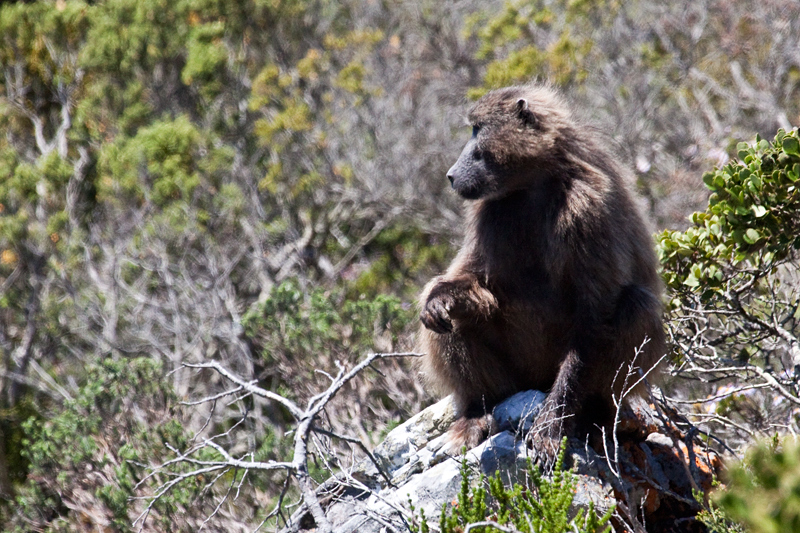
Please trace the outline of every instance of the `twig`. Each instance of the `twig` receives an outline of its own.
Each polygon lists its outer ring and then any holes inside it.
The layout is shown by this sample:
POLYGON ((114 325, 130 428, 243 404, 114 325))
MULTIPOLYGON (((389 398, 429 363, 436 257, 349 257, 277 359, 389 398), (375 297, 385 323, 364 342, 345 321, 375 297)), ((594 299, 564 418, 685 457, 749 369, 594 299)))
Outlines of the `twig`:
POLYGON ((215 361, 206 363, 183 363, 183 366, 189 368, 197 368, 202 369, 209 368, 216 371, 225 378, 251 393, 257 396, 277 402, 287 408, 296 419, 302 418, 305 412, 301 409, 293 402, 284 397, 255 385, 256 381, 245 381, 238 376, 223 367, 215 361))
POLYGON ((390 479, 375 457, 361 440, 339 434, 313 426, 312 431, 353 444, 359 447, 362 451, 369 459, 377 469, 379 473, 384 479, 389 487, 394 487, 390 479))

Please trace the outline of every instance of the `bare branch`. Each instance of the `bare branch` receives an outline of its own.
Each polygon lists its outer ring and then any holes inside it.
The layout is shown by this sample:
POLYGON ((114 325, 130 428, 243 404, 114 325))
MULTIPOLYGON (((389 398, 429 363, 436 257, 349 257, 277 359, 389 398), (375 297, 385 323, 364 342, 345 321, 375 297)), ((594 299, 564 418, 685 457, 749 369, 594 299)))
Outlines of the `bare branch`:
MULTIPOLYGON (((315 425, 317 418, 337 392, 347 383, 377 360, 421 355, 413 352, 396 353, 371 353, 349 370, 338 362, 339 371, 326 390, 312 397, 304 411, 294 402, 280 395, 257 386, 255 381, 246 381, 215 361, 202 363, 183 363, 182 367, 200 369, 211 369, 237 386, 197 400, 182 403, 189 406, 210 403, 216 405, 217 400, 233 396, 235 400, 252 395, 273 401, 287 408, 297 420, 293 438, 294 443, 291 461, 255 461, 251 452, 240 458, 235 457, 216 440, 230 435, 236 427, 244 422, 246 414, 235 424, 222 434, 202 440, 184 452, 173 449, 169 444, 164 444, 175 454, 174 458, 162 463, 140 481, 137 487, 161 473, 166 473, 169 479, 159 484, 154 495, 149 497, 147 505, 135 522, 141 531, 155 502, 181 482, 199 475, 217 473, 208 484, 208 488, 221 479, 221 475, 232 470, 242 472, 243 477, 250 471, 285 471, 287 475, 278 505, 267 516, 262 524, 278 514, 290 479, 294 477, 300 489, 304 508, 311 513, 320 532, 325 533, 333 530, 317 495, 317 488, 308 471, 309 441, 315 433, 342 440, 358 447, 375 465, 386 481, 391 484, 375 458, 360 440, 323 429, 315 425), (221 459, 200 459, 195 456, 199 451, 208 448, 213 449, 221 459), (176 472, 172 470, 179 465, 191 465, 189 472, 176 472), (240 397, 235 395, 243 391, 245 395, 240 397)), ((206 517, 203 526, 218 513, 224 503, 233 493, 233 481, 210 516, 206 517)))
POLYGON ((183 363, 183 366, 189 368, 200 368, 198 369, 211 368, 230 381, 238 385, 243 389, 257 396, 279 403, 288 409, 293 416, 297 419, 302 419, 306 413, 302 410, 293 402, 284 397, 262 388, 255 385, 256 381, 245 381, 238 376, 229 371, 216 362, 209 362, 207 363, 183 363))

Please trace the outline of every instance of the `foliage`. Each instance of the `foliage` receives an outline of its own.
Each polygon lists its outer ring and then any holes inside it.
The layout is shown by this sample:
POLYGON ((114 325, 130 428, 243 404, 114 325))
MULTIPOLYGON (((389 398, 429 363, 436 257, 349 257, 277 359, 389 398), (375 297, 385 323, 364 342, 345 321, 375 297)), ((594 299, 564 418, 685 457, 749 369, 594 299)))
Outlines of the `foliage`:
MULTIPOLYGON (((130 360, 109 359, 88 368, 85 383, 57 416, 47 420, 31 418, 25 423, 25 438, 22 443, 22 454, 28 460, 29 479, 37 481, 20 486, 8 523, 11 531, 28 531, 32 528, 48 527, 52 530, 73 530, 82 515, 70 513, 70 507, 81 501, 90 503, 82 512, 99 516, 116 531, 131 531, 129 516, 130 498, 136 495, 136 486, 145 473, 145 462, 157 460, 166 450, 164 445, 183 446, 186 441, 185 430, 171 418, 168 404, 174 402, 162 377, 160 365, 151 359, 138 358, 130 360), (138 402, 138 411, 131 409, 134 401, 138 402)), ((169 517, 178 511, 178 506, 198 499, 197 483, 177 491, 161 501, 155 513, 169 524, 169 517)))
MULTIPOLYGON (((544 1, 377 2, 318 0, 150 0, 42 1, 0 5, 0 292, 0 491, 2 512, 17 526, 27 519, 39 529, 116 527, 135 518, 146 484, 134 490, 123 473, 114 489, 112 469, 157 460, 160 443, 184 434, 223 432, 243 420, 226 444, 270 461, 287 456, 286 413, 256 401, 174 411, 173 434, 158 418, 170 409, 135 387, 118 389, 102 373, 136 382, 108 364, 152 365, 148 381, 158 383, 165 399, 215 396, 224 384, 183 368, 185 363, 215 360, 270 390, 309 395, 340 360, 350 362, 365 352, 410 346, 411 301, 428 278, 444 268, 460 235, 459 200, 447 190, 446 170, 468 134, 462 126, 462 98, 501 84, 548 77, 615 139, 626 162, 634 162, 659 222, 674 225, 706 198, 693 177, 734 150, 732 139, 789 128, 799 114, 798 3, 786 0, 755 4, 743 0, 703 3, 544 1), (102 396, 113 414, 73 403, 86 395, 102 396), (59 479, 55 461, 70 465, 59 479), (92 387, 103 382, 111 397, 92 387)), ((795 328, 794 256, 774 254, 769 272, 738 298, 762 323, 777 322, 780 336, 765 327, 713 334, 702 350, 717 350, 731 338, 734 362, 751 361, 742 380, 775 378, 785 404, 735 388, 714 416, 737 416, 738 423, 777 408, 786 421, 795 388, 781 372, 793 370, 787 336, 795 328), (769 294, 775 292, 781 313, 764 314, 769 294)), ((355 431, 367 443, 381 433, 380 425, 416 410, 427 400, 407 363, 392 361, 378 380, 352 382, 325 413, 329 429, 355 431)), ((749 225, 734 253, 765 254, 790 218, 791 204, 750 203, 749 225)), ((259 519, 244 515, 223 505, 206 527, 255 527, 259 519)), ((188 489, 174 510, 196 496, 198 508, 181 507, 191 518, 215 512, 203 498, 219 496, 212 487, 200 497, 188 489)), ((790 132, 780 146, 753 149, 774 154, 773 168, 790 175, 782 157, 794 157, 790 132)), ((270 500, 280 491, 265 474, 242 499, 270 500)), ((175 529, 180 520, 166 507, 157 511, 162 529, 175 529)), ((719 295, 718 279, 700 269, 698 283, 719 295)))
MULTIPOLYGON (((695 500, 704 508, 697 515, 697 520, 708 528, 709 533, 745 533, 745 528, 741 523, 734 521, 728 513, 705 494, 699 491, 694 491, 695 500)), ((715 481, 713 490, 718 491, 724 490, 723 486, 719 481, 715 481)), ((718 492, 715 497, 720 497, 718 492)))
POLYGON ((316 354, 340 358, 352 357, 378 346, 384 351, 391 351, 414 313, 408 306, 403 306, 398 298, 381 294, 370 301, 365 298, 349 299, 344 297, 342 291, 314 288, 307 292, 301 290, 296 280, 289 280, 275 287, 266 302, 254 304, 243 317, 242 323, 248 336, 257 340, 262 349, 261 355, 269 365, 280 359, 296 365, 316 354))
MULTIPOLYGON (((787 531, 796 531, 800 526, 800 445, 794 438, 789 437, 782 440, 763 441, 749 449, 743 461, 730 466, 727 473, 728 484, 726 489, 717 492, 714 496, 719 506, 726 514, 742 523, 747 531, 755 533, 775 533, 787 531)), ((733 527, 730 531, 743 531, 733 527)))
POLYGON ((800 247, 800 196, 796 183, 800 178, 800 154, 797 129, 787 133, 780 129, 772 143, 757 137, 755 144, 739 143, 737 147, 739 160, 735 160, 721 168, 704 174, 703 181, 712 192, 707 211, 695 213, 692 217, 693 227, 683 232, 665 232, 660 239, 660 255, 666 270, 665 281, 676 294, 685 293, 687 288, 699 294, 703 302, 713 304, 715 298, 724 298, 725 291, 732 284, 752 285, 760 273, 768 273, 800 247))
POLYGON ((442 272, 452 255, 452 248, 450 244, 425 233, 416 228, 405 225, 393 225, 383 230, 364 250, 375 259, 368 265, 353 265, 342 274, 348 281, 346 288, 348 295, 354 297, 368 296, 394 292, 402 297, 411 299, 416 298, 420 287, 412 282, 428 271, 442 272))
MULTIPOLYGON (((372 299, 363 297, 349 298, 342 289, 325 289, 320 287, 302 290, 297 280, 288 280, 273 288, 268 299, 261 303, 255 302, 242 318, 244 333, 259 349, 254 355, 260 381, 273 390, 300 398, 309 397, 327 382, 327 377, 320 374, 319 368, 335 368, 337 361, 352 364, 365 353, 374 351, 391 352, 396 351, 402 335, 417 312, 394 296, 379 295, 372 299)), ((348 406, 344 419, 329 409, 328 420, 336 429, 344 429, 354 423, 354 419, 368 426, 377 438, 380 429, 371 427, 367 410, 393 409, 402 401, 387 379, 378 379, 359 386, 364 405, 348 406), (363 413, 355 414, 365 408, 363 413)), ((282 414, 276 412, 275 426, 284 429, 282 414)))
MULTIPOLYGON (((512 526, 514 530, 526 533, 563 533, 575 531, 589 533, 608 533, 613 529, 608 524, 614 508, 608 510, 602 517, 598 517, 591 502, 587 509, 580 508, 571 518, 572 504, 576 488, 576 475, 563 467, 566 448, 566 438, 562 441, 557 461, 551 475, 546 478, 529 459, 526 483, 515 483, 510 487, 506 487, 499 472, 488 480, 488 492, 482 475, 477 486, 470 488, 469 471, 465 455, 462 460, 461 473, 461 487, 455 504, 448 511, 447 504, 443 505, 438 531, 445 533, 463 532, 468 525, 488 521, 503 526, 512 526)), ((430 530, 423 512, 418 522, 411 524, 411 530, 415 533, 423 533, 430 530)), ((481 525, 470 529, 479 533, 492 531, 495 527, 481 525)))
POLYGON ((556 2, 532 1, 505 2, 504 9, 498 14, 488 18, 486 13, 473 14, 466 27, 477 34, 481 43, 478 53, 479 57, 493 60, 487 65, 482 87, 470 90, 470 96, 477 98, 490 89, 527 82, 534 76, 564 86, 583 83, 589 74, 588 68, 592 61, 603 56, 597 45, 599 29, 613 24, 620 12, 619 3, 614 1, 590 2, 561 0, 556 2))
POLYGON ((693 214, 693 225, 683 232, 667 231, 659 235, 659 253, 664 269, 664 278, 672 295, 669 324, 671 333, 682 360, 677 373, 715 384, 709 392, 711 415, 723 421, 732 416, 757 431, 774 432, 772 424, 796 425, 793 408, 800 400, 797 378, 800 352, 796 335, 799 297, 796 273, 798 265, 800 195, 796 183, 800 177, 800 159, 797 130, 786 132, 780 130, 772 143, 758 138, 753 145, 739 143, 738 150, 739 159, 703 176, 712 193, 707 210, 693 214), (770 391, 760 395, 760 387, 770 391))

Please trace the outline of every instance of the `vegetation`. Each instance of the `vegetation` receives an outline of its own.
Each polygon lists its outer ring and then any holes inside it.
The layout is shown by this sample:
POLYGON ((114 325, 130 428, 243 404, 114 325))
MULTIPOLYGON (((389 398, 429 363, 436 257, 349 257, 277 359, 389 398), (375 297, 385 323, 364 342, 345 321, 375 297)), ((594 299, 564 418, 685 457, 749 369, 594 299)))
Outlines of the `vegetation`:
MULTIPOLYGON (((742 524, 735 521, 721 508, 711 500, 706 500, 706 495, 702 494, 698 492, 694 495, 703 508, 697 515, 698 521, 707 527, 709 532, 716 533, 745 533, 746 530, 742 524)), ((721 485, 717 480, 716 485, 717 490, 721 489, 721 485)))
MULTIPOLYGON (((798 495, 800 467, 800 449, 796 440, 791 437, 780 443, 777 438, 771 442, 763 442, 749 450, 742 464, 737 465, 729 470, 729 488, 716 495, 719 506, 732 518, 744 524, 745 528, 738 529, 758 533, 792 531, 800 527, 800 507, 798 507, 798 495)), ((729 531, 737 531, 733 526, 729 531)))
MULTIPOLYGON (((664 268, 664 276, 672 295, 669 327, 679 356, 675 373, 709 385, 693 389, 693 394, 701 394, 698 415, 713 427, 726 426, 731 442, 743 443, 757 434, 765 437, 797 428, 796 408, 800 401, 797 377, 800 370, 800 349, 797 338, 799 285, 797 277, 800 243, 798 224, 800 155, 797 130, 787 132, 779 130, 773 142, 757 138, 755 144, 739 143, 738 159, 702 177, 712 193, 707 209, 692 216, 693 225, 683 232, 665 231, 659 238, 659 250, 664 268)), ((675 392, 685 397, 688 390, 675 392)))
MULTIPOLYGON (((800 6, 792 0, 693 3, 545 1, 373 2, 318 0, 127 0, 43 1, 0 5, 0 348, 0 529, 14 531, 132 530, 142 526, 159 530, 254 530, 275 507, 269 526, 281 524, 281 507, 303 491, 273 469, 244 474, 208 442, 240 458, 271 465, 291 458, 297 442, 292 405, 315 408, 313 399, 369 352, 404 352, 412 346, 415 294, 427 279, 447 265, 460 234, 460 207, 443 176, 469 133, 462 127, 463 101, 496 86, 540 77, 558 85, 588 118, 611 134, 624 163, 633 169, 660 228, 686 229, 685 216, 695 210, 689 229, 661 233, 659 243, 670 300, 670 329, 678 358, 667 394, 691 407, 693 420, 738 451, 759 438, 797 430, 798 378, 797 194, 800 105, 800 6), (151 496, 171 478, 155 468, 191 449, 196 460, 228 465, 215 476, 186 476, 149 508, 151 496), (213 360, 259 389, 288 400, 282 405, 239 390, 224 375, 195 367, 213 360), (736 146, 758 132, 756 144, 736 146)), ((372 446, 388 424, 407 418, 429 400, 406 360, 389 357, 373 363, 380 372, 348 379, 315 416, 315 435, 299 474, 318 479, 364 453, 352 440, 372 446)), ((519 492, 508 505, 536 505, 519 492)))
POLYGON ((676 391, 696 406, 694 417, 725 434, 729 445, 751 446, 742 463, 730 466, 727 476, 728 487, 719 489, 700 518, 710 529, 721 533, 747 531, 789 531, 797 528, 796 479, 800 449, 791 437, 781 443, 778 434, 796 433, 798 396, 798 288, 797 272, 800 244, 797 231, 800 171, 800 144, 797 129, 787 132, 780 129, 772 143, 757 137, 753 144, 741 143, 737 146, 738 159, 703 176, 703 180, 712 192, 707 209, 692 216, 693 225, 683 232, 666 231, 659 236, 659 250, 664 268, 664 276, 671 294, 669 325, 678 356, 673 374, 693 380, 695 385, 676 391), (771 443, 751 443, 754 437, 763 439, 772 435, 771 443))
MULTIPOLYGON (((455 504, 449 509, 447 504, 443 505, 439 523, 439 531, 443 533, 455 533, 466 530, 467 525, 476 524, 471 530, 480 533, 510 528, 521 533, 562 533, 566 532, 593 533, 609 533, 613 530, 608 523, 614 510, 610 509, 601 517, 597 516, 592 503, 585 509, 579 509, 571 516, 577 476, 571 471, 563 468, 567 442, 565 438, 561 444, 558 458, 549 479, 544 477, 529 459, 527 473, 527 482, 514 483, 512 487, 505 487, 500 471, 496 473, 485 482, 482 474, 475 487, 471 487, 466 456, 462 459, 461 476, 461 487, 455 504)), ((410 528, 413 533, 424 533, 430 531, 426 516, 422 512, 417 522, 412 523, 410 528)))

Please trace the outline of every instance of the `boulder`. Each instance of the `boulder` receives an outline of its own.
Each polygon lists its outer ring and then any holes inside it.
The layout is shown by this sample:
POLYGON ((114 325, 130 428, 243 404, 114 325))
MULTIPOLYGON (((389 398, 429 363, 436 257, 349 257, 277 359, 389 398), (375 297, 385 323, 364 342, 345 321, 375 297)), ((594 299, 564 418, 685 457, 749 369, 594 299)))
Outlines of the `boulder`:
MULTIPOLYGON (((633 521, 645 525, 648 532, 676 532, 706 531, 694 517, 701 508, 693 496, 693 489, 707 492, 721 467, 720 456, 700 439, 697 429, 676 412, 661 404, 635 399, 621 413, 616 432, 616 452, 612 440, 601 450, 594 450, 585 442, 570 440, 565 460, 577 475, 578 487, 572 505, 585 508, 591 502, 600 514, 616 505, 615 527, 622 530, 633 521)), ((462 457, 445 453, 445 432, 455 418, 453 400, 448 397, 424 410, 390 432, 373 453, 373 460, 363 460, 350 470, 336 475, 321 486, 318 495, 335 533, 374 533, 406 530, 412 504, 417 514, 424 513, 430 523, 437 523, 443 505, 452 505, 460 489, 462 457)), ((539 390, 517 393, 493 410, 500 431, 475 448, 466 452, 466 462, 474 484, 481 474, 492 475, 499 471, 507 484, 522 481, 528 464, 528 451, 524 437, 545 397, 539 390)), ((287 531, 299 531, 316 529, 308 509, 301 509, 290 518, 287 531)))

